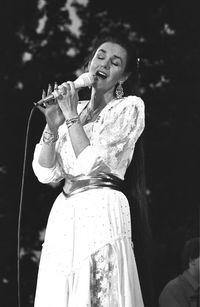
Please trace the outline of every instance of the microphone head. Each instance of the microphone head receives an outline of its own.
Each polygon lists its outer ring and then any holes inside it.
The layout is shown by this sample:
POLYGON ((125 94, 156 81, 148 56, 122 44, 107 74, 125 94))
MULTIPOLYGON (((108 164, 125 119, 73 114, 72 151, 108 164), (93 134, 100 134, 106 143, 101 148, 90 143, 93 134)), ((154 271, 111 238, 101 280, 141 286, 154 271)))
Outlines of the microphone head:
POLYGON ((92 86, 92 85, 94 82, 94 78, 95 76, 88 72, 86 73, 84 73, 79 76, 74 82, 75 88, 77 89, 83 87, 88 87, 92 86))

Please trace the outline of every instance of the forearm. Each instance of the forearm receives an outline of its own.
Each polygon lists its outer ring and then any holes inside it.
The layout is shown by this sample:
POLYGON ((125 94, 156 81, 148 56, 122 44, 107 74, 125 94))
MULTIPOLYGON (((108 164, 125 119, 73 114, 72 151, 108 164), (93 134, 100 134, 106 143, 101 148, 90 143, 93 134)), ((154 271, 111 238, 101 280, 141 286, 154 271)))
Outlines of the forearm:
POLYGON ((90 144, 90 142, 85 132, 81 123, 80 122, 78 112, 77 113, 78 94, 76 90, 73 82, 68 81, 64 87, 63 85, 62 91, 62 95, 58 96, 58 103, 62 111, 65 118, 66 124, 66 129, 68 129, 69 134, 72 146, 76 157, 78 157, 81 152, 90 144))
POLYGON ((83 127, 80 122, 76 122, 68 128, 69 134, 74 152, 77 158, 81 152, 89 145, 90 145, 90 142, 83 128, 83 127))
POLYGON ((44 133, 43 131, 42 142, 42 147, 40 153, 38 163, 43 167, 50 168, 54 166, 55 165, 56 155, 55 147, 57 136, 57 131, 51 132, 51 130, 47 126, 45 129, 44 133), (47 138, 49 135, 51 139, 50 143, 46 137, 47 134, 47 138))
POLYGON ((48 144, 43 144, 42 147, 39 158, 39 164, 43 167, 50 168, 54 166, 55 164, 55 156, 56 158, 55 149, 55 144, 47 145, 48 144))

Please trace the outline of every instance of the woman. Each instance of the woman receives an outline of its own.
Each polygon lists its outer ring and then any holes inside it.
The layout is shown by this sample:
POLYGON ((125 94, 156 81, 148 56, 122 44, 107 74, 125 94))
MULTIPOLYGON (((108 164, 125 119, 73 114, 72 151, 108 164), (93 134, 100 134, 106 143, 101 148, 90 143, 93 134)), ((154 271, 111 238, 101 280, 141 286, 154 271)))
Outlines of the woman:
POLYGON ((91 89, 91 96, 89 101, 80 101, 73 82, 67 82, 66 86, 61 86, 58 92, 57 104, 50 104, 40 109, 45 115, 47 123, 42 136, 40 143, 36 145, 33 162, 33 169, 40 182, 45 183, 58 182, 65 179, 63 191, 56 199, 51 210, 47 225, 40 263, 38 277, 35 301, 35 307, 84 307, 88 306, 119 307, 144 307, 140 286, 131 237, 131 220, 128 200, 122 190, 122 185, 126 171, 132 159, 136 142, 144 130, 144 104, 141 98, 131 95, 124 97, 123 89, 131 78, 135 69, 135 58, 133 50, 125 38, 107 36, 96 44, 87 64, 88 71, 96 77, 91 89))

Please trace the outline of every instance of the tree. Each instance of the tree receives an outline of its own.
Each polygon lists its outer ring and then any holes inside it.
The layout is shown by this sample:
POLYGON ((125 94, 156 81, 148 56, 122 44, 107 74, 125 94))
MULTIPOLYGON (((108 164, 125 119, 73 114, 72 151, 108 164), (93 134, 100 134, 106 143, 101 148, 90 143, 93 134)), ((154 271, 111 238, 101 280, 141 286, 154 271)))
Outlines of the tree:
MULTIPOLYGON (((178 253, 184 240, 197 232, 197 210, 199 202, 197 176, 200 149, 197 134, 199 130, 199 107, 197 94, 199 75, 196 68, 199 61, 199 43, 197 38, 199 33, 197 2, 191 4, 186 1, 138 1, 124 0, 123 4, 115 1, 89 1, 85 4, 73 0, 71 4, 82 22, 79 35, 75 35, 70 28, 69 1, 60 0, 22 1, 5 2, 0 13, 0 36, 3 43, 0 48, 1 84, 0 93, 2 101, 0 129, 3 147, 0 154, 0 178, 1 192, 0 196, 1 240, 2 248, 0 278, 0 286, 4 298, 10 293, 16 293, 16 235, 25 139, 28 118, 34 102, 40 99, 42 89, 51 83, 73 79, 80 68, 87 54, 92 41, 99 32, 122 27, 138 46, 138 55, 141 59, 140 72, 140 95, 144 99, 146 108, 146 125, 145 136, 147 179, 150 209, 156 250, 155 254, 158 267, 155 272, 157 283, 157 294, 166 280, 178 270, 178 253), (164 271, 162 261, 166 261, 166 271, 164 271), (177 264, 173 266, 172 261, 175 257, 177 264), (168 263, 166 254, 170 257, 168 263)), ((33 270, 33 274, 24 275, 23 289, 26 293, 23 298, 27 306, 32 306, 31 299, 34 292, 34 283, 30 282, 32 276, 36 277, 36 264, 38 259, 35 255, 40 249, 39 231, 43 229, 54 198, 58 190, 38 183, 32 172, 31 163, 34 146, 39 139, 44 123, 42 115, 36 110, 32 118, 29 136, 22 222, 23 272, 25 267, 33 270)), ((15 306, 15 295, 6 299, 5 306, 15 306)))

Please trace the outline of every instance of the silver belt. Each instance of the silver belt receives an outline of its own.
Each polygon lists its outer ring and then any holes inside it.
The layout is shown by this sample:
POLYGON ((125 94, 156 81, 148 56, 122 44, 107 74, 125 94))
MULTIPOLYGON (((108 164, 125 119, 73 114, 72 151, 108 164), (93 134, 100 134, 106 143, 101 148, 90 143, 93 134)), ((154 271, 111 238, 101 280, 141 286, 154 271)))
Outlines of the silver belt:
POLYGON ((90 175, 82 177, 81 179, 74 180, 71 188, 69 192, 67 193, 66 193, 63 188, 63 193, 65 197, 69 197, 78 193, 80 193, 91 189, 95 189, 105 187, 123 192, 123 180, 122 180, 118 177, 112 174, 108 173, 101 173, 97 176, 90 176, 90 175))

